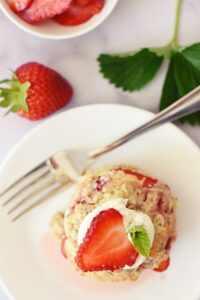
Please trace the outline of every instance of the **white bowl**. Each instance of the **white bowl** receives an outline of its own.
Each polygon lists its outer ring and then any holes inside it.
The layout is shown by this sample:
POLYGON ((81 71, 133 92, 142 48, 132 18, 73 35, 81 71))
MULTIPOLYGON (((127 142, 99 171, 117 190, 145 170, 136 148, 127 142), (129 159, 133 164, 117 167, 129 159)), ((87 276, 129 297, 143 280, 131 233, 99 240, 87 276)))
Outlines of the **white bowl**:
POLYGON ((101 12, 93 17, 88 21, 80 25, 74 26, 63 26, 57 23, 52 20, 47 21, 37 25, 31 25, 22 20, 20 17, 11 10, 6 0, 1 0, 0 7, 4 13, 12 22, 25 31, 39 37, 51 39, 66 39, 76 37, 84 34, 92 30, 102 23, 109 15, 117 4, 118 0, 106 0, 103 8, 101 12))

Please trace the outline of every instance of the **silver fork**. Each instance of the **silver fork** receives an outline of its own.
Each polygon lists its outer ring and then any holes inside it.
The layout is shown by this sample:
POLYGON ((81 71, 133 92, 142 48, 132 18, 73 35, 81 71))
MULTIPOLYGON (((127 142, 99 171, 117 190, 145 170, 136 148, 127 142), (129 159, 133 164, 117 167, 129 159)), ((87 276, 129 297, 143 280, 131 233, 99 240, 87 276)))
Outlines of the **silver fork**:
POLYGON ((153 118, 124 136, 107 145, 94 150, 87 154, 88 155, 78 152, 71 153, 66 151, 62 151, 57 153, 44 161, 15 182, 0 194, 0 199, 4 198, 3 207, 13 203, 13 205, 8 212, 9 215, 17 211, 17 214, 12 219, 13 222, 32 209, 45 201, 65 188, 71 183, 76 182, 79 176, 83 174, 91 163, 98 157, 124 144, 139 135, 164 123, 176 120, 193 112, 200 110, 200 86, 199 86, 176 102, 157 114, 153 118), (29 205, 19 211, 19 209, 27 204, 29 205))

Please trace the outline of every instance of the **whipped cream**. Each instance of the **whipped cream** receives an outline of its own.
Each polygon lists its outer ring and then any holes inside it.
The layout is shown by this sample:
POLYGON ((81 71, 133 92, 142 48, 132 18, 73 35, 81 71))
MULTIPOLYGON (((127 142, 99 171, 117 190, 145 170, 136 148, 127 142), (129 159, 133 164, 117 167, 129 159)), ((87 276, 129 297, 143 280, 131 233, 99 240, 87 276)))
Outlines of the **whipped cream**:
MULTIPOLYGON (((127 199, 117 198, 119 199, 111 199, 95 209, 85 217, 81 224, 79 228, 78 235, 78 244, 79 246, 82 242, 90 226, 93 219, 102 211, 111 208, 115 209, 120 212, 120 213, 123 217, 123 220, 126 233, 127 232, 132 228, 135 226, 139 226, 142 225, 145 229, 148 235, 151 245, 152 246, 154 238, 154 226, 149 216, 144 213, 140 212, 130 209, 127 208, 126 205, 128 201, 127 199)), ((146 259, 147 258, 139 254, 138 258, 132 266, 126 266, 122 269, 135 269, 139 267, 146 259)), ((128 233, 128 237, 131 242, 131 240, 130 233, 129 235, 128 233)))

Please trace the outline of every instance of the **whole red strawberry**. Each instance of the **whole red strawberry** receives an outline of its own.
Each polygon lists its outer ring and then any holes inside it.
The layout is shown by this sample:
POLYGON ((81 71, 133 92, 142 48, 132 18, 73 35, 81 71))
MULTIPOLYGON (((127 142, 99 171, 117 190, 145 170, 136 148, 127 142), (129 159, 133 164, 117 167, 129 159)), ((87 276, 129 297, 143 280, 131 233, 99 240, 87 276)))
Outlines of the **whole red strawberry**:
POLYGON ((71 86, 66 79, 65 79, 57 72, 41 64, 34 62, 30 62, 21 66, 15 71, 12 79, 1 81, 1 85, 6 85, 6 88, 0 86, 0 100, 1 98, 0 107, 8 107, 8 112, 16 112, 21 116, 29 119, 30 120, 39 120, 48 116, 67 105, 72 97, 73 91, 71 86))
POLYGON ((70 26, 75 26, 83 23, 87 21, 97 14, 103 9, 105 2, 105 0, 73 0, 70 4, 67 10, 62 14, 57 14, 55 17, 55 21, 61 24, 61 25, 70 26))

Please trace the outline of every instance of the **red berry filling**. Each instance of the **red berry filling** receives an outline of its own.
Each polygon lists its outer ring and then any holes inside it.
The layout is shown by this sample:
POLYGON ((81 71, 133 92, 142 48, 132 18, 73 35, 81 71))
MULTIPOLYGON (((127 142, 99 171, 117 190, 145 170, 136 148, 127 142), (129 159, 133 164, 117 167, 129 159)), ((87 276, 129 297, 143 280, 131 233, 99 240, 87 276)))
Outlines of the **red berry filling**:
POLYGON ((172 242, 172 238, 169 238, 165 246, 165 249, 168 251, 170 251, 172 242))
POLYGON ((143 180, 143 182, 142 187, 146 188, 150 188, 155 185, 158 181, 158 180, 145 175, 135 171, 128 169, 124 169, 120 167, 118 168, 113 169, 117 171, 122 171, 126 174, 136 176, 138 180, 143 180))
POLYGON ((161 197, 158 201, 157 205, 157 209, 158 213, 163 214, 163 213, 172 214, 174 210, 172 206, 171 208, 166 206, 165 208, 164 205, 162 198, 161 197))
POLYGON ((103 188, 108 181, 109 183, 109 178, 108 178, 104 176, 100 176, 98 177, 97 177, 94 183, 94 189, 100 192, 100 190, 101 192, 103 188))
POLYGON ((163 202, 161 197, 158 201, 157 206, 157 210, 161 215, 163 212, 163 202))
POLYGON ((164 261, 162 261, 158 267, 154 269, 154 271, 161 272, 165 271, 169 266, 170 262, 170 258, 169 257, 164 261))
POLYGON ((80 204, 90 204, 88 203, 83 199, 78 199, 74 202, 73 206, 71 206, 70 210, 71 214, 75 209, 76 206, 80 204))

